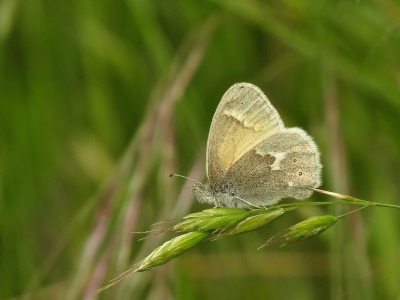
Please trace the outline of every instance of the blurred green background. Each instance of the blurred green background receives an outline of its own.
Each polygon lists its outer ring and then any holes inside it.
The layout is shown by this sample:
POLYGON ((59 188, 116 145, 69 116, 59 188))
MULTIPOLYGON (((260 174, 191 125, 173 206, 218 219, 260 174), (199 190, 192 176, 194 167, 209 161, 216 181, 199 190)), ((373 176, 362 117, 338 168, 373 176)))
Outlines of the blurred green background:
MULTIPOLYGON (((168 226, 150 227, 153 223, 208 208, 193 201, 190 189, 179 196, 180 189, 193 183, 167 176, 173 172, 205 180, 205 145, 212 116, 223 93, 235 82, 252 82, 263 90, 280 113, 286 125, 304 127, 320 147, 324 173, 323 189, 349 194, 362 199, 400 205, 400 5, 398 1, 381 0, 337 1, 246 1, 242 0, 178 1, 107 1, 1 0, 0 7, 0 299, 398 299, 400 295, 400 211, 381 208, 368 208, 348 217, 320 236, 281 248, 273 246, 257 251, 258 247, 277 232, 311 215, 340 214, 352 208, 315 208, 296 211, 257 231, 212 242, 204 242, 167 264, 151 271, 137 274, 95 297, 93 291, 133 265, 174 235, 165 233, 142 241, 133 232, 168 226)), ((314 195, 312 201, 333 200, 326 196, 314 195)))

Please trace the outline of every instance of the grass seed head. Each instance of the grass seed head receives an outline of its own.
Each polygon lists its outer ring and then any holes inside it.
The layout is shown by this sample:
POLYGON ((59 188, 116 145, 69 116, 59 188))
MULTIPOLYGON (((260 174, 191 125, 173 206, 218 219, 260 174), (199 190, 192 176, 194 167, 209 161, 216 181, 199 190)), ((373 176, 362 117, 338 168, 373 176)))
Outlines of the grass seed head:
POLYGON ((271 222, 281 216, 286 211, 280 207, 279 209, 273 209, 265 211, 265 210, 259 214, 254 215, 248 217, 235 226, 222 231, 220 236, 229 235, 234 235, 243 233, 248 232, 254 230, 271 222))
POLYGON ((148 270, 163 264, 176 257, 180 255, 190 248, 194 246, 209 236, 211 232, 190 232, 174 238, 166 242, 162 245, 154 250, 153 252, 140 262, 136 265, 135 272, 140 272, 148 270))
POLYGON ((281 244, 281 246, 299 241, 319 234, 323 232, 336 223, 338 219, 336 216, 330 215, 326 215, 324 216, 319 216, 311 217, 299 223, 294 225, 277 235, 272 238, 259 248, 269 245, 274 244, 281 244))
POLYGON ((237 209, 210 209, 204 211, 186 216, 183 221, 174 226, 168 229, 177 232, 189 232, 196 231, 211 232, 217 230, 219 231, 235 226, 249 216, 250 212, 245 210, 237 209))

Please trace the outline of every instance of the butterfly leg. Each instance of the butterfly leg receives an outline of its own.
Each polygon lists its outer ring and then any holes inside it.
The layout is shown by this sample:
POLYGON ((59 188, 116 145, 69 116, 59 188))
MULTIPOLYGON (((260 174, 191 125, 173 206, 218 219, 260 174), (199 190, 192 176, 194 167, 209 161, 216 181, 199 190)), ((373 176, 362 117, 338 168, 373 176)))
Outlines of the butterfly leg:
POLYGON ((265 209, 269 210, 267 208, 258 206, 251 203, 242 198, 236 196, 235 199, 238 199, 245 203, 251 207, 258 209, 265 209))
POLYGON ((223 203, 217 200, 216 199, 217 205, 216 204, 215 208, 222 208, 226 207, 223 203))

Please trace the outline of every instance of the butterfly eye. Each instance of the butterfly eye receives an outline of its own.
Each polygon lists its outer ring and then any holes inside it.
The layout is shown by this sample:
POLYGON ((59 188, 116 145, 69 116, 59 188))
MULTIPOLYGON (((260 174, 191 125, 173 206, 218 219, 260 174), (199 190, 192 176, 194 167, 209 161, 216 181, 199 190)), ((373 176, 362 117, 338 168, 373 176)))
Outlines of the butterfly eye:
POLYGON ((294 159, 294 162, 297 162, 297 159, 294 159))
POLYGON ((302 176, 302 172, 299 172, 298 175, 301 176, 302 176))

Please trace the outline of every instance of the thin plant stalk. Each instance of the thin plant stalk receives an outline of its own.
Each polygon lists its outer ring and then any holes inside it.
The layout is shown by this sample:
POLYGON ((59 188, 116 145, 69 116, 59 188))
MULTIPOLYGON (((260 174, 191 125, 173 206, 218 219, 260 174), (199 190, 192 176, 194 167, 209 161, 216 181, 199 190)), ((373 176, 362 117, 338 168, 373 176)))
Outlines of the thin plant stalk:
POLYGON ((146 271, 163 264, 180 255, 205 239, 211 236, 211 240, 217 239, 227 236, 239 234, 254 230, 269 223, 278 218, 285 213, 302 207, 313 206, 340 205, 356 205, 361 207, 340 216, 327 215, 311 217, 291 227, 267 241, 260 248, 271 244, 278 243, 284 245, 317 235, 323 232, 332 226, 340 219, 359 210, 370 206, 400 209, 400 206, 362 200, 357 198, 337 193, 316 189, 311 190, 337 198, 342 201, 310 202, 302 202, 276 205, 266 208, 250 210, 227 208, 214 208, 191 214, 184 217, 183 221, 174 226, 170 227, 166 231, 184 232, 185 233, 166 242, 161 246, 157 248, 148 256, 129 270, 123 273, 108 284, 102 288, 97 290, 96 293, 100 292, 125 279, 134 273, 146 271))

